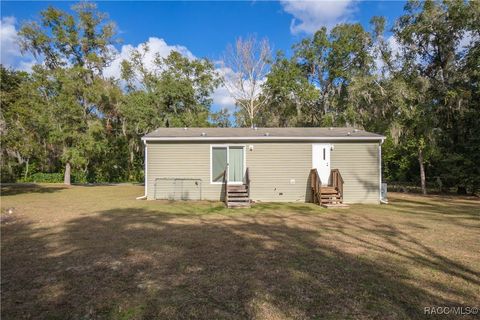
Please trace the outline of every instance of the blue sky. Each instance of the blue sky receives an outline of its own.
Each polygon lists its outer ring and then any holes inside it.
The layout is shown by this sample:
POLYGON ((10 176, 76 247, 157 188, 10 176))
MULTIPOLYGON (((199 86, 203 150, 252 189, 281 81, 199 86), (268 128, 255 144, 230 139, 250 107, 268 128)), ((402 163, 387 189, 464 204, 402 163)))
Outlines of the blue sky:
MULTIPOLYGON (((236 37, 255 34, 259 37, 267 37, 275 50, 282 50, 289 54, 292 45, 310 34, 323 25, 331 27, 340 22, 359 22, 368 28, 370 17, 377 15, 385 16, 390 26, 403 11, 404 1, 358 1, 344 0, 340 1, 230 1, 202 2, 198 1, 182 2, 153 2, 107 1, 97 2, 99 9, 109 14, 111 20, 116 21, 122 41, 117 47, 119 58, 127 56, 129 49, 147 41, 158 52, 166 54, 173 49, 190 56, 210 58, 215 61, 219 60, 228 43, 232 43, 236 37)), ((15 44, 16 33, 23 21, 37 19, 41 10, 51 5, 67 10, 75 2, 51 2, 1 1, 1 63, 19 69, 28 69, 33 62, 32 57, 21 57, 15 44)), ((214 95, 215 109, 222 107, 231 107, 232 102, 227 96, 226 91, 221 88, 214 95)), ((117 64, 110 69, 112 75, 118 75, 117 64)))

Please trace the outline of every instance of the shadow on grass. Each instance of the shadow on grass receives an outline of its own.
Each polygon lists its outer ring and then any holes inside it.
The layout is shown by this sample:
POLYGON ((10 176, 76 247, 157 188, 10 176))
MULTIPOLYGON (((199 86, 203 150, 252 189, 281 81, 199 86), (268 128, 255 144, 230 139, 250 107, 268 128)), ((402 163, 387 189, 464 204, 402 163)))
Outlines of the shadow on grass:
POLYGON ((391 202, 393 210, 406 213, 417 214, 430 214, 448 216, 454 218, 471 219, 469 220, 479 221, 480 217, 480 201, 476 202, 475 201, 465 202, 457 201, 453 198, 451 201, 443 200, 442 203, 436 202, 434 198, 429 200, 423 199, 414 200, 410 199, 395 199, 391 202))
POLYGON ((7 183, 9 184, 1 184, 0 188, 1 196, 7 196, 28 193, 53 193, 62 190, 69 188, 67 186, 51 185, 42 185, 31 183, 11 183, 13 184, 7 183))
MULTIPOLYGON (((338 215, 334 218, 314 220, 314 228, 293 225, 282 218, 270 217, 268 223, 259 219, 232 216, 222 220, 205 219, 201 217, 167 214, 162 212, 136 208, 107 210, 96 215, 78 218, 66 223, 60 230, 38 229, 23 221, 2 227, 2 319, 35 318, 62 319, 70 318, 135 319, 182 319, 309 318, 424 318, 423 307, 430 305, 455 305, 452 301, 410 284, 413 280, 401 265, 387 267, 385 263, 342 251, 324 238, 323 232, 331 230, 343 235, 346 241, 355 241, 365 248, 377 250, 390 250, 425 266, 478 284, 478 274, 464 266, 442 257, 396 228, 370 221, 371 228, 364 228, 348 214, 338 215), (366 240, 347 230, 347 227, 373 233, 388 243, 389 247, 366 240)), ((438 283, 439 290, 451 290, 438 283)))

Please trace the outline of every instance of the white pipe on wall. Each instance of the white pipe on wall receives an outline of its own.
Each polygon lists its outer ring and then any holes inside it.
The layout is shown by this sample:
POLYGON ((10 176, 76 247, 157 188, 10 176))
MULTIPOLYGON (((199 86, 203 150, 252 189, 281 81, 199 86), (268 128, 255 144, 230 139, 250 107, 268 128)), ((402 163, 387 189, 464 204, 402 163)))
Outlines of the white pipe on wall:
POLYGON ((382 145, 384 141, 383 138, 379 144, 378 150, 379 168, 379 201, 382 202, 382 164, 382 145))
POLYGON ((147 198, 148 192, 147 194, 148 188, 148 166, 147 168, 148 150, 147 143, 144 139, 144 195, 136 198, 138 200, 143 200, 147 199, 147 198))

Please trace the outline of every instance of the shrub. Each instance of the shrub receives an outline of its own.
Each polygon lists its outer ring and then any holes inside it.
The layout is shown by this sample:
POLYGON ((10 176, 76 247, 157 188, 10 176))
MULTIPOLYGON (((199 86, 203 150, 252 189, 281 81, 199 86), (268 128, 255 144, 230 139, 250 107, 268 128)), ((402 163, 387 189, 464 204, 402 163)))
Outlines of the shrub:
POLYGON ((59 183, 63 182, 63 173, 45 173, 39 172, 31 175, 26 178, 27 179, 23 178, 18 181, 22 182, 26 182, 43 183, 59 183))

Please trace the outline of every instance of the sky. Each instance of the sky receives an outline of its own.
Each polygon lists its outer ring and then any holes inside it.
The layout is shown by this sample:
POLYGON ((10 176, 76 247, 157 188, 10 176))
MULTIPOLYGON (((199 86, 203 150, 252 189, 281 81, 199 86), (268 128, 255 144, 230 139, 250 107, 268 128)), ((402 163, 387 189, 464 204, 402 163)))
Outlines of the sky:
MULTIPOLYGON (((282 50, 290 56, 292 45, 311 35, 322 26, 329 28, 340 22, 358 22, 368 29, 370 18, 377 15, 387 17, 387 28, 391 27, 397 17, 401 16, 405 1, 383 1, 323 0, 319 1, 212 1, 102 1, 96 2, 100 11, 108 13, 110 19, 118 25, 118 36, 122 41, 116 46, 117 56, 105 74, 118 77, 120 71, 120 61, 128 56, 132 49, 148 42, 152 52, 157 52, 166 57, 173 49, 191 58, 207 58, 217 62, 221 60, 222 54, 229 43, 233 43, 237 37, 254 34, 259 38, 268 38, 274 50, 282 50)), ((16 43, 18 30, 24 21, 38 20, 40 11, 51 5, 68 11, 75 2, 47 1, 1 1, 1 6, 0 41, 1 63, 9 67, 28 71, 36 61, 31 55, 22 56, 16 43)), ((225 88, 220 87, 213 94, 213 110, 234 107, 234 102, 225 88)))

